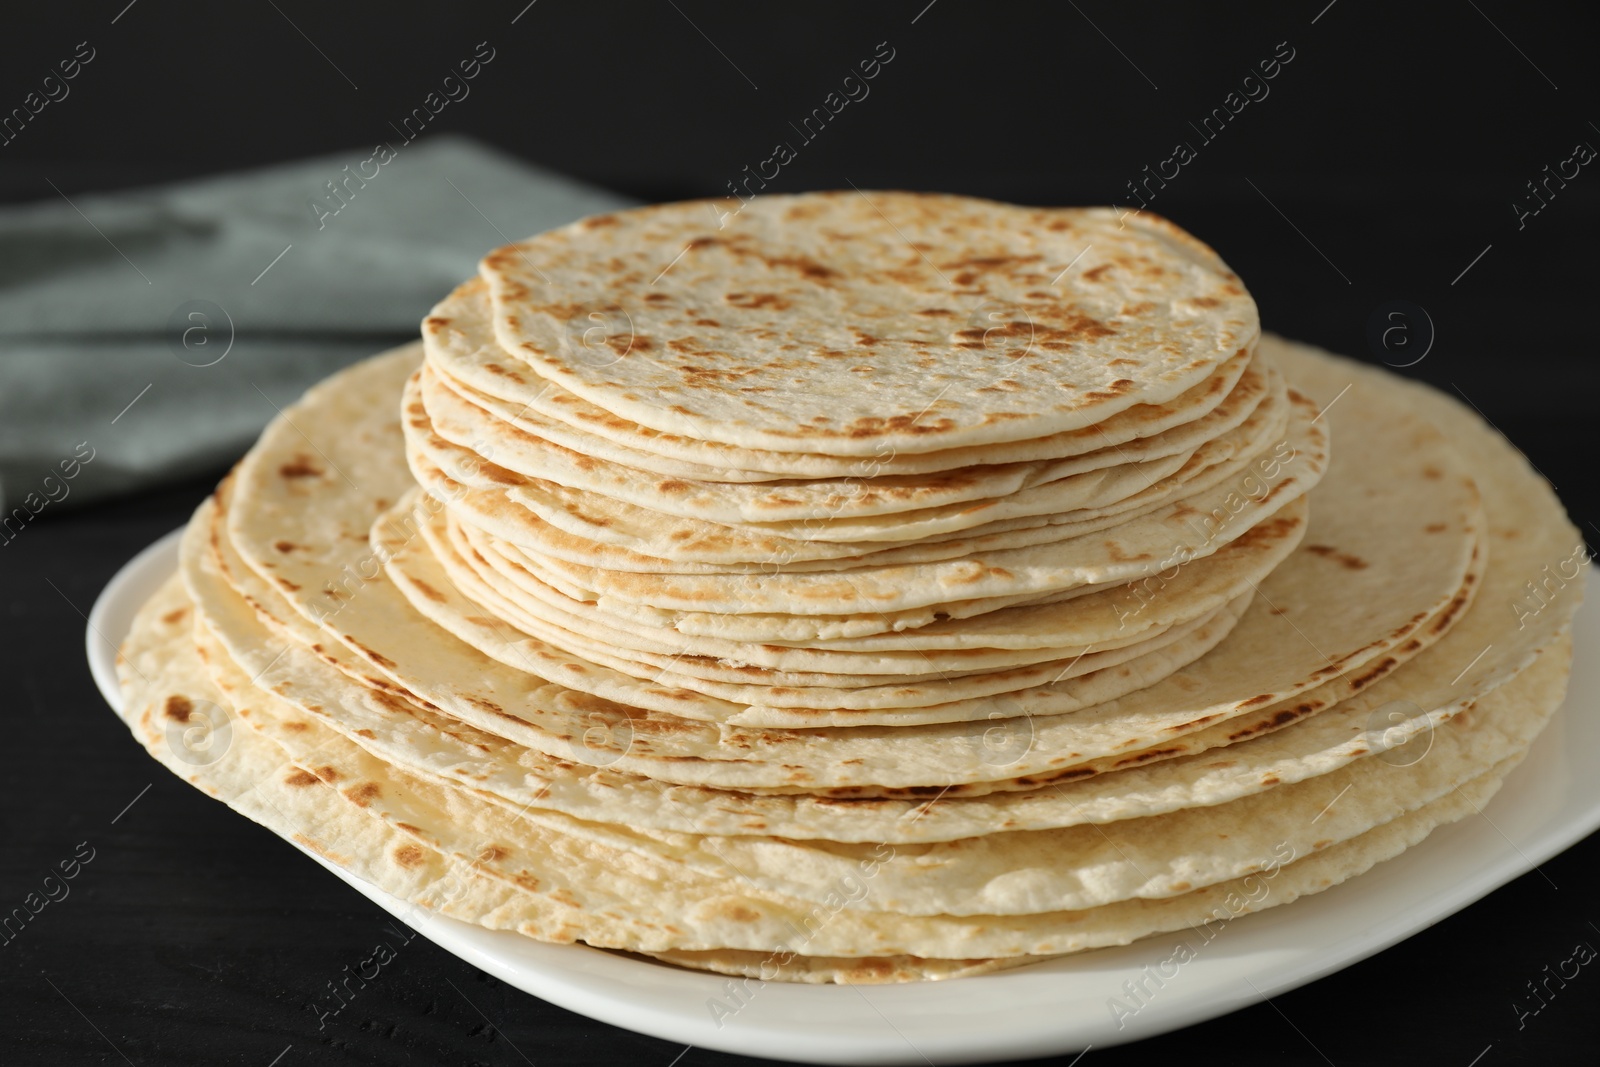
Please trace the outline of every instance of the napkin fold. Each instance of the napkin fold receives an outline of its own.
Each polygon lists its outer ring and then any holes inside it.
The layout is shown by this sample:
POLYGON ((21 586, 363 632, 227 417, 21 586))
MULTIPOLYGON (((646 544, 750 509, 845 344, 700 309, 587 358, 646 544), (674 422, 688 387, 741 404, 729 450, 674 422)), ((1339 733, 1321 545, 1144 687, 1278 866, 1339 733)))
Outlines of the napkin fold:
POLYGON ((342 365, 414 338, 429 308, 475 271, 478 259, 491 248, 596 212, 631 206, 626 198, 519 161, 463 137, 445 136, 380 146, 203 180, 0 208, 0 544, 40 512, 142 488, 211 468, 242 452, 281 407, 342 365))

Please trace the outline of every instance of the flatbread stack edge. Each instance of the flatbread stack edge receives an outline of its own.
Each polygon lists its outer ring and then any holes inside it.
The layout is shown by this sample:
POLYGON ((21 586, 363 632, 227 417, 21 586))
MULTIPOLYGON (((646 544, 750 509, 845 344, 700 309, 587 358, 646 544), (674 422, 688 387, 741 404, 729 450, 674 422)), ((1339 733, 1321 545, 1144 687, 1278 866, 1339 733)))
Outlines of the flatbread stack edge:
POLYGON ((422 341, 336 374, 283 412, 188 525, 177 576, 141 610, 119 658, 128 726, 156 759, 233 808, 403 899, 495 929, 766 980, 872 982, 961 978, 1290 902, 1355 876, 1487 803, 1562 701, 1587 553, 1546 483, 1476 415, 1428 388, 1260 332, 1250 295, 1212 250, 1160 219, 1119 227, 1110 212, 1019 208, 956 197, 851 193, 762 198, 720 231, 694 203, 603 215, 499 250, 424 322, 422 341))

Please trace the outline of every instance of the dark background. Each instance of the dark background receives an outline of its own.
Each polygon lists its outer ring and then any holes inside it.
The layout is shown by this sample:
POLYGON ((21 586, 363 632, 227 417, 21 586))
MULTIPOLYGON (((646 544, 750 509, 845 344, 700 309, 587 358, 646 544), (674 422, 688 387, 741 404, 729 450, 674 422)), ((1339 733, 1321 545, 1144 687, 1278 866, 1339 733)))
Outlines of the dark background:
MULTIPOLYGON (((1520 229, 1513 204, 1581 141, 1600 146, 1592 6, 1488 1, 1398 5, 1348 0, 1263 4, 1008 4, 953 0, 781 7, 664 0, 626 5, 517 0, 494 4, 330 5, 288 0, 211 4, 116 0, 10 13, 0 40, 0 112, 20 103, 53 64, 86 38, 98 53, 51 115, 0 149, 0 200, 21 200, 188 177, 374 144, 482 40, 497 59, 434 124, 643 200, 715 195, 754 164, 883 40, 896 58, 771 184, 776 191, 847 186, 940 189, 1045 205, 1126 201, 1126 184, 1188 140, 1200 153, 1150 204, 1216 247, 1252 288, 1267 328, 1372 360, 1368 322, 1394 300, 1425 309, 1437 335, 1426 359, 1404 371, 1466 395, 1547 473, 1586 533, 1600 517, 1586 444, 1596 382, 1591 331, 1599 176, 1588 166, 1520 229), (1190 129, 1285 41, 1294 58, 1210 145, 1190 129)), ((268 1064, 361 1063, 670 1063, 682 1049, 545 1006, 419 940, 324 1031, 308 1008, 324 981, 367 955, 385 916, 281 842, 202 797, 145 758, 95 694, 82 659, 82 612, 125 558, 184 519, 210 485, 196 481, 114 504, 49 511, 0 561, 8 746, 0 820, 0 910, 10 910, 86 838, 97 852, 71 889, 0 951, 0 1063, 268 1064), (110 820, 150 782, 154 785, 114 826, 110 820)), ((1600 846, 1593 838, 1474 907, 1370 961, 1256 1008, 1133 1047, 1093 1050, 1084 1062, 1474 1063, 1594 1062, 1600 978, 1586 972, 1519 1031, 1513 1000, 1580 940, 1598 945, 1600 846)), ((734 1059, 694 1048, 682 1067, 734 1059)), ((1405 322, 1418 345, 1428 329, 1414 309, 1405 322)))

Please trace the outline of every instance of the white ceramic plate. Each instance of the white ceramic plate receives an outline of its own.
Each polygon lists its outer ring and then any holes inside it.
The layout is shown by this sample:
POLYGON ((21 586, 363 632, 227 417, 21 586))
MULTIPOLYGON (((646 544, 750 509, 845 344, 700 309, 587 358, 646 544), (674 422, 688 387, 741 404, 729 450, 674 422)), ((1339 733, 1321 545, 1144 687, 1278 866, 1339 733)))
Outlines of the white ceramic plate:
MULTIPOLYGON (((552 945, 426 913, 312 856, 359 891, 435 943, 519 989, 598 1020, 687 1045, 804 1062, 878 1064, 958 1063, 1048 1055, 1137 1040, 1213 1018, 1291 990, 1374 954, 1458 911, 1600 828, 1600 607, 1590 603, 1575 621, 1576 664, 1566 704, 1484 813, 1436 830, 1425 842, 1346 884, 1286 906, 1235 919, 1206 944, 1195 934, 1157 936, 1130 946, 1090 952, 1011 971, 949 982, 867 987, 759 985, 638 961, 579 946, 552 945), (1116 1018, 1108 1005, 1126 981, 1169 959, 1181 939, 1198 953, 1160 986, 1136 1013, 1116 1018)), ((177 568, 177 531, 138 554, 109 582, 90 614, 86 648, 95 679, 108 702, 119 702, 114 653, 140 604, 177 568)))

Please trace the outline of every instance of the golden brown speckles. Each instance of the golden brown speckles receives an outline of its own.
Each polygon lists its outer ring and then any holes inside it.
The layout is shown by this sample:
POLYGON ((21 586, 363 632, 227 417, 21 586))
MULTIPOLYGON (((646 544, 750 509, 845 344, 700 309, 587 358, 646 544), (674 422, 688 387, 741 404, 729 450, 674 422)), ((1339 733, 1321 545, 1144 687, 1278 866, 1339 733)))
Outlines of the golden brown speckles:
POLYGON ((299 788, 315 785, 319 782, 316 776, 302 769, 294 768, 284 779, 284 783, 289 786, 299 788))
POLYGON ((791 269, 814 281, 826 283, 839 276, 839 272, 805 256, 797 255, 793 256, 759 256, 769 267, 791 269))
POLYGON ((737 307, 750 308, 766 308, 777 311, 786 310, 792 306, 792 302, 774 293, 755 293, 736 292, 727 294, 724 298, 726 302, 737 307))
POLYGON ((505 714, 501 706, 485 698, 468 695, 462 695, 467 702, 480 709, 495 714, 505 714))
POLYGON ((161 621, 168 626, 174 626, 181 622, 187 617, 189 609, 186 607, 179 607, 161 616, 161 621))
POLYGON ((887 418, 877 417, 865 417, 854 420, 846 429, 846 436, 858 438, 878 436, 891 432, 898 432, 925 435, 947 432, 954 427, 954 422, 948 418, 930 420, 918 415, 896 415, 887 418))
POLYGON ((193 710, 193 704, 186 696, 174 694, 168 696, 164 704, 163 710, 166 717, 180 723, 188 723, 193 710))

